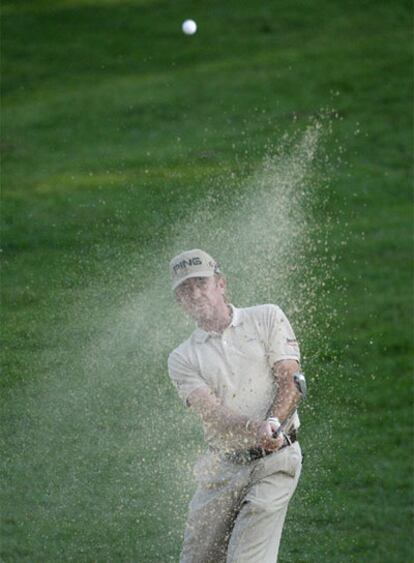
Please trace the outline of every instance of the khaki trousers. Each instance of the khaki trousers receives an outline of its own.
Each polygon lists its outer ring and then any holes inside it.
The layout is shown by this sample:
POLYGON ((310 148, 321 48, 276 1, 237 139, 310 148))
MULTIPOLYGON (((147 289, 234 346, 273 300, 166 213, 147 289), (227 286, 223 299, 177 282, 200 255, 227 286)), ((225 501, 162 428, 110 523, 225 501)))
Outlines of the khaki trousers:
POLYGON ((226 461, 214 454, 205 455, 196 463, 195 472, 198 482, 198 487, 190 505, 180 563, 276 563, 282 530, 289 502, 296 488, 300 476, 302 456, 299 444, 295 443, 261 459, 242 465, 226 461))

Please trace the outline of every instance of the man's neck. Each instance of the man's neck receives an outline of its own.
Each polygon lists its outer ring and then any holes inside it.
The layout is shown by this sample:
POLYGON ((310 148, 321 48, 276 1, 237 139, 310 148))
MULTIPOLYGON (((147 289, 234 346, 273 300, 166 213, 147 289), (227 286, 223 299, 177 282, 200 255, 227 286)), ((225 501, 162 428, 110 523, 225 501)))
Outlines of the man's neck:
POLYGON ((198 326, 207 332, 211 332, 222 333, 231 323, 233 315, 233 310, 229 305, 225 304, 223 308, 219 311, 217 315, 214 319, 203 322, 198 326))

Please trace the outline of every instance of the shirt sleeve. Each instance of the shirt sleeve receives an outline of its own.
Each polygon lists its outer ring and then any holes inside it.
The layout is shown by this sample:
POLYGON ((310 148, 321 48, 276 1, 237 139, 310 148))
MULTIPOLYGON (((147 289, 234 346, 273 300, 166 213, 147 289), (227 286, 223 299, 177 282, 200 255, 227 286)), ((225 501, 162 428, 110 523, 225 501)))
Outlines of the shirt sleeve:
POLYGON ((300 353, 299 346, 291 325, 285 314, 278 306, 270 305, 267 312, 266 319, 267 334, 268 356, 270 366, 279 361, 289 359, 300 361, 300 353))
POLYGON ((197 369, 193 366, 191 364, 185 356, 176 350, 169 355, 168 364, 169 375, 180 397, 187 406, 188 406, 187 400, 189 396, 195 389, 204 388, 208 388, 208 386, 199 373, 197 369))

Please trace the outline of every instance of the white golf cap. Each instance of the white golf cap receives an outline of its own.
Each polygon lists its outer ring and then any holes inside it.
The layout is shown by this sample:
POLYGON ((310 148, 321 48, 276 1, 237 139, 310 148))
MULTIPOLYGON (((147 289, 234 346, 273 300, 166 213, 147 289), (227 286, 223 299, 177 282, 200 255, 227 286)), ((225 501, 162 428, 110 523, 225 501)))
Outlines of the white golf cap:
POLYGON ((185 251, 173 258, 170 263, 170 273, 172 284, 172 289, 175 290, 181 283, 190 278, 197 277, 210 277, 217 273, 221 273, 216 262, 209 254, 199 249, 192 249, 194 250, 185 251))

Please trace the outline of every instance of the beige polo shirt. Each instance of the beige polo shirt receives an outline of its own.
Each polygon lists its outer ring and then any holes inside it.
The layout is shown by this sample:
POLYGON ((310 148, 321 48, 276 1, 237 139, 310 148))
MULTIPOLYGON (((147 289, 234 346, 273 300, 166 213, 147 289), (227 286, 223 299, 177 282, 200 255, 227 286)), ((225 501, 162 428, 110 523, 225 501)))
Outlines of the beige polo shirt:
MULTIPOLYGON (((277 305, 267 304, 245 308, 236 308, 232 305, 233 315, 231 324, 220 334, 207 332, 199 328, 170 354, 168 361, 169 374, 180 395, 185 404, 190 393, 199 388, 209 388, 230 408, 237 413, 253 419, 265 419, 277 393, 274 376, 271 369, 274 363, 281 360, 290 359, 300 361, 299 347, 292 328, 283 311, 277 305)), ((205 429, 207 442, 214 445, 214 437, 205 429)), ((290 427, 298 427, 300 422, 296 413, 290 427)))

